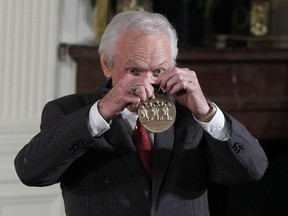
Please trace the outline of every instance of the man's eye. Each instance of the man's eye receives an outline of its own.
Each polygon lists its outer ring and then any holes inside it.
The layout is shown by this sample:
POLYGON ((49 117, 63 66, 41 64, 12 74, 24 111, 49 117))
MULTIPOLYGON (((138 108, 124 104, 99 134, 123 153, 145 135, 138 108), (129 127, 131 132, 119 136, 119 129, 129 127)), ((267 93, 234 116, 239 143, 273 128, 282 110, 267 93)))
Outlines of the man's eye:
POLYGON ((135 73, 140 72, 135 68, 128 68, 126 71, 129 73, 135 73))
POLYGON ((165 69, 161 68, 162 69, 158 69, 152 72, 156 75, 158 75, 165 71, 165 69))

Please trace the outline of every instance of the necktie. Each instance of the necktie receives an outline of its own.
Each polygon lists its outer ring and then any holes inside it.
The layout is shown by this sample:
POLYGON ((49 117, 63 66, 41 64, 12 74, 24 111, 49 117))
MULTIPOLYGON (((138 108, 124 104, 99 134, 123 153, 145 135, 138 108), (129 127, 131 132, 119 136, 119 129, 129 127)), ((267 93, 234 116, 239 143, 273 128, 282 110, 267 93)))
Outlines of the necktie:
POLYGON ((140 122, 138 118, 137 121, 137 128, 135 132, 133 133, 132 138, 140 159, 145 169, 148 176, 149 176, 150 180, 152 179, 152 154, 153 146, 146 131, 144 127, 140 122))

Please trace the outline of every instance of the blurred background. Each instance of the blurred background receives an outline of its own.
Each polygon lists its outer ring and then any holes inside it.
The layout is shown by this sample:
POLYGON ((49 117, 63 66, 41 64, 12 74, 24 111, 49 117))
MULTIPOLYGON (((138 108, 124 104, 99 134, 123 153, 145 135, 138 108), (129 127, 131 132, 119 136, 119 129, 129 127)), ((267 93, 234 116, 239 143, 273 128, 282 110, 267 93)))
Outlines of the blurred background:
POLYGON ((0 216, 65 216, 59 185, 42 188, 26 187, 18 180, 14 168, 13 161, 17 153, 38 131, 43 106, 50 100, 69 94, 95 91, 104 79, 98 59, 97 46, 107 23, 115 13, 125 10, 146 10, 162 13, 168 18, 178 31, 180 49, 177 61, 179 66, 188 67, 196 71, 205 94, 221 107, 243 122, 246 126, 260 141, 269 158, 270 165, 263 179, 256 184, 241 186, 231 186, 209 185, 209 193, 211 216, 279 216, 288 215, 288 185, 288 87, 288 0, 282 0, 115 0, 0 0, 0 210, 0 216))

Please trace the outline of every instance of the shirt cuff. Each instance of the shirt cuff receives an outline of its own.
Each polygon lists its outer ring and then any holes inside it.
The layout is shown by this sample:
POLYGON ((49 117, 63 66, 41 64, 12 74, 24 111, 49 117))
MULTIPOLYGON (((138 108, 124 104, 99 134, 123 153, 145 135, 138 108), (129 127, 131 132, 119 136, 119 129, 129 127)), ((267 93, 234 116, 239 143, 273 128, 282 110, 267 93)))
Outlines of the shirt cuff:
POLYGON ((194 119, 199 123, 203 130, 210 134, 212 137, 218 140, 223 141, 227 141, 230 137, 229 128, 230 128, 228 124, 229 124, 225 118, 223 113, 214 102, 213 104, 216 108, 216 112, 213 118, 209 122, 205 122, 199 121, 194 115, 194 119))
POLYGON ((105 121, 99 112, 98 107, 98 102, 100 101, 98 101, 90 108, 89 115, 89 120, 90 132, 93 137, 97 136, 98 137, 100 136, 105 132, 110 129, 110 125, 105 121))

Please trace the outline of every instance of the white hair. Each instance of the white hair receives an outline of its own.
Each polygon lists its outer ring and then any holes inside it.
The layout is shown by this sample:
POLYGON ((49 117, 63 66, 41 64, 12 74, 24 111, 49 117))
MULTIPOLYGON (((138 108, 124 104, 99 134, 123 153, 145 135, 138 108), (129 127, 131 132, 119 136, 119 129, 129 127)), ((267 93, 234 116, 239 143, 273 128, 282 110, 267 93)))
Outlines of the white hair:
POLYGON ((127 11, 116 14, 108 25, 101 39, 99 49, 99 53, 104 53, 107 59, 108 64, 111 66, 113 65, 113 61, 116 53, 115 47, 120 35, 124 32, 130 30, 136 31, 140 33, 150 33, 161 32, 167 35, 170 42, 172 59, 171 60, 172 65, 175 65, 178 52, 177 42, 178 42, 177 34, 175 29, 167 19, 167 18, 160 14, 142 11, 127 11))

